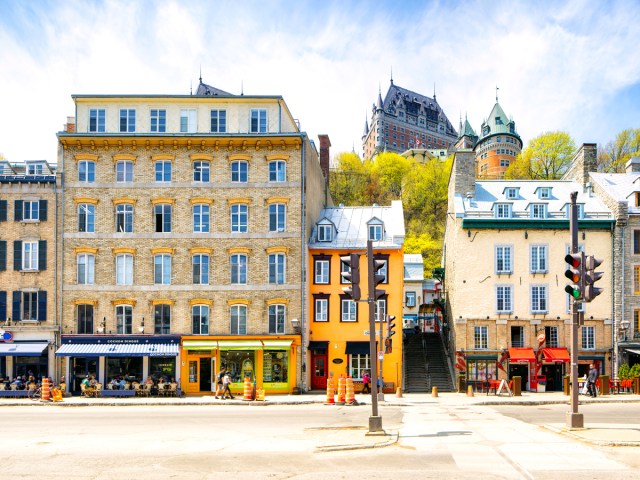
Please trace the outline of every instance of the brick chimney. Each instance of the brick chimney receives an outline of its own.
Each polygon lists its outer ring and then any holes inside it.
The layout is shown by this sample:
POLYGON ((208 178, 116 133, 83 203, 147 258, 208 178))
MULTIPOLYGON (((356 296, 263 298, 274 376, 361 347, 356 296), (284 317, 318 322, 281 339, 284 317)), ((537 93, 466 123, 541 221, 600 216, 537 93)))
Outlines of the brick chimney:
POLYGON ((635 156, 630 158, 627 162, 625 166, 626 168, 626 173, 636 173, 640 172, 640 158, 635 156))
POLYGON ((330 151, 331 143, 328 135, 324 134, 319 134, 318 136, 320 144, 320 165, 325 179, 329 179, 330 151))
POLYGON ((75 133, 76 131, 76 124, 75 117, 71 116, 70 116, 68 117, 67 118, 67 122, 65 125, 64 129, 66 133, 75 133))

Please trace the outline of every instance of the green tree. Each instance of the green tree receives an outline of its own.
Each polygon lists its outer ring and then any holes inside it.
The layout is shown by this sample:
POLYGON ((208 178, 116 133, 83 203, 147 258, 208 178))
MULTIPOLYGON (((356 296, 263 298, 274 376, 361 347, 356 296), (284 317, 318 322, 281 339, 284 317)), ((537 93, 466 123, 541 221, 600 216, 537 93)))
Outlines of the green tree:
POLYGON ((337 155, 336 160, 336 167, 330 171, 329 178, 329 188, 333 199, 336 204, 342 203, 348 206, 364 205, 369 204, 368 199, 369 195, 368 191, 371 181, 370 167, 361 160, 359 156, 351 152, 344 152, 337 155))
POLYGON ((421 254, 423 258, 425 278, 430 278, 432 275, 432 269, 440 266, 442 251, 442 238, 436 239, 432 237, 427 233, 417 235, 411 234, 405 235, 404 249, 404 253, 408 253, 421 254))
POLYGON ((559 131, 555 132, 547 132, 531 140, 527 146, 521 153, 513 164, 508 167, 505 173, 505 178, 510 179, 518 178, 529 179, 559 179, 569 166, 576 151, 575 143, 569 134, 565 132, 559 131))
POLYGON ((636 129, 625 129, 617 134, 615 140, 608 142, 604 147, 599 145, 598 152, 598 170, 607 173, 624 173, 626 163, 631 157, 636 156, 640 153, 640 128, 636 129))
POLYGON ((380 203, 388 203, 392 200, 401 198, 403 185, 405 177, 414 166, 415 162, 395 153, 389 152, 384 152, 377 155, 373 160, 371 170, 374 177, 377 177, 380 188, 380 203))

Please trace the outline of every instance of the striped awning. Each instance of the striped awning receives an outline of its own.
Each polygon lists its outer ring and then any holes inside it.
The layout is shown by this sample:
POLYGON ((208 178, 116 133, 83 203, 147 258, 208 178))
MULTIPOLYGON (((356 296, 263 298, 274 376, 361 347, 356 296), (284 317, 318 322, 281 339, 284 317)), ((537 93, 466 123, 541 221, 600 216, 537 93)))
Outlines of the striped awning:
POLYGON ((45 348, 47 348, 48 344, 47 342, 33 342, 29 343, 0 343, 0 356, 40 356, 45 348))
POLYGON ((56 356, 64 356, 75 357, 79 356, 88 357, 99 357, 103 356, 110 357, 132 357, 155 356, 177 356, 179 352, 179 344, 165 344, 161 343, 155 344, 85 344, 79 343, 77 344, 65 344, 60 347, 56 353, 56 356))

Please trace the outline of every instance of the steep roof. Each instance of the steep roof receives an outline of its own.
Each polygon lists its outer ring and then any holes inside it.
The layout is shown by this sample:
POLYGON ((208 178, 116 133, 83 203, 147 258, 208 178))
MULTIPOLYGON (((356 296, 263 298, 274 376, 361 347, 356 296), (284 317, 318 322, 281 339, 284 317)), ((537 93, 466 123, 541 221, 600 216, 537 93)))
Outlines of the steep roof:
POLYGON ((424 278, 424 270, 423 259, 422 255, 418 254, 404 254, 404 277, 405 281, 422 281, 424 278))
POLYGON ((514 121, 509 119, 497 100, 489 115, 488 119, 483 122, 481 128, 481 138, 483 138, 497 134, 505 133, 519 138, 520 137, 516 130, 514 121), (485 127, 489 127, 487 132, 485 127))
POLYGON ((234 95, 224 91, 203 83, 200 77, 196 95, 222 96, 232 96, 234 95))
POLYGON ((477 136, 475 132, 471 126, 467 118, 465 118, 464 126, 463 127, 460 132, 459 137, 460 138, 464 136, 473 137, 477 137, 477 136))
POLYGON ((636 193, 640 193, 640 172, 629 172, 627 173, 590 173, 591 179, 597 183, 613 197, 616 201, 621 202, 626 201, 628 204, 628 211, 635 214, 639 213, 640 209, 635 206, 635 202, 629 203, 629 198, 636 193))

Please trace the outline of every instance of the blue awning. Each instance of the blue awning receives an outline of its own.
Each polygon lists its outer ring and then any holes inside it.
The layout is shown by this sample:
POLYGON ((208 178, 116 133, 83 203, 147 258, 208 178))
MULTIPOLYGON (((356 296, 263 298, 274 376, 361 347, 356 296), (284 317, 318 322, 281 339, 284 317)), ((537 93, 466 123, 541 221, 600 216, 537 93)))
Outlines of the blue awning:
POLYGON ((33 343, 0 343, 0 356, 40 356, 45 348, 48 346, 48 342, 35 342, 33 343))
POLYGON ((75 357, 79 356, 86 357, 99 357, 103 356, 110 357, 132 357, 155 356, 177 356, 179 352, 179 344, 64 344, 56 351, 56 356, 64 356, 75 357))
POLYGON ((345 353, 349 355, 366 355, 370 353, 370 342, 358 341, 347 341, 346 346, 345 353))

